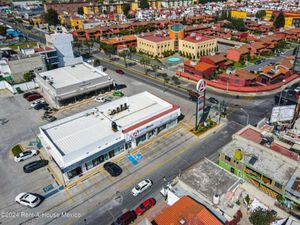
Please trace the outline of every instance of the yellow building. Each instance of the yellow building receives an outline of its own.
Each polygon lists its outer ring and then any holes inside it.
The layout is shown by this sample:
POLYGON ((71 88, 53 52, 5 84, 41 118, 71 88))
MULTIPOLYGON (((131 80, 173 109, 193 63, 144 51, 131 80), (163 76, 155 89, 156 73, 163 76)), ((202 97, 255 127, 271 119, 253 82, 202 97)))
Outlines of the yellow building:
POLYGON ((84 28, 84 20, 83 18, 75 17, 71 17, 70 20, 71 25, 72 29, 79 30, 83 30, 84 28))
POLYGON ((148 3, 149 1, 149 6, 152 8, 156 9, 160 9, 161 7, 161 1, 159 0, 149 0, 148 3))
POLYGON ((71 24, 70 17, 67 15, 62 14, 58 16, 60 21, 61 25, 70 25, 71 27, 71 24))
POLYGON ((300 13, 285 13, 285 27, 287 28, 292 26, 299 27, 300 27, 300 13))
POLYGON ((91 15, 98 14, 99 12, 99 7, 96 5, 90 5, 88 6, 84 6, 83 9, 84 15, 91 15))
POLYGON ((137 11, 139 7, 139 3, 137 2, 132 2, 130 5, 130 10, 133 11, 137 11))
POLYGON ((115 12, 118 14, 123 14, 123 2, 121 3, 116 3, 114 4, 115 12))
POLYGON ((247 13, 243 11, 232 10, 231 13, 231 17, 234 18, 239 18, 243 19, 247 17, 247 13))
POLYGON ((265 10, 266 14, 265 19, 266 19, 270 20, 272 18, 273 12, 272 10, 265 10))
POLYGON ((188 56, 191 58, 195 59, 199 59, 201 56, 208 55, 212 52, 216 51, 217 47, 217 39, 204 36, 198 33, 193 33, 187 37, 181 40, 179 38, 179 44, 178 49, 180 54, 184 56, 188 56))
POLYGON ((174 40, 173 40, 167 36, 163 35, 157 35, 150 35, 139 37, 137 37, 137 52, 141 52, 150 56, 155 57, 155 56, 160 57, 164 57, 165 52, 166 53, 170 53, 174 52, 175 48, 174 47, 174 40))
POLYGON ((38 25, 42 24, 42 19, 39 17, 36 17, 32 18, 32 21, 34 25, 38 25))

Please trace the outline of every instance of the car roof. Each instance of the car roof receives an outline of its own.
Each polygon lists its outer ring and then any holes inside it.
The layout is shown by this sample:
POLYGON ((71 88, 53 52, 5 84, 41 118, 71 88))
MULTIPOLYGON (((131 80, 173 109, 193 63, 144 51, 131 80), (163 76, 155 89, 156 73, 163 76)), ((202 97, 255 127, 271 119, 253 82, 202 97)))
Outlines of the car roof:
POLYGON ((29 202, 33 202, 37 197, 31 194, 27 193, 20 198, 23 200, 25 200, 29 202))

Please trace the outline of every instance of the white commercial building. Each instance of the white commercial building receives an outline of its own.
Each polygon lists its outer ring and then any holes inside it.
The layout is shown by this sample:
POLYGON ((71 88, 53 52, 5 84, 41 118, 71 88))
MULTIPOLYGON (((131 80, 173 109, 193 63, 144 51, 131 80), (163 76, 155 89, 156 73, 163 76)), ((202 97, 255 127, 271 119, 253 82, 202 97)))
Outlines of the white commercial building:
POLYGON ((91 96, 96 94, 103 93, 112 89, 112 85, 113 81, 107 73, 103 72, 102 67, 95 68, 90 65, 86 63, 80 63, 75 65, 63 67, 43 72, 36 72, 36 76, 35 80, 39 85, 44 96, 54 107, 58 108, 70 102, 75 102, 87 96, 91 96))
POLYGON ((177 124, 177 120, 180 115, 180 108, 167 102, 148 92, 143 92, 133 96, 120 98, 117 100, 104 104, 97 107, 51 123, 40 127, 40 137, 42 143, 49 155, 56 163, 61 170, 66 180, 69 180, 82 174, 94 167, 125 151, 129 150, 136 147, 141 143, 177 124))
POLYGON ((57 55, 59 59, 59 67, 67 66, 76 64, 82 62, 83 60, 81 56, 77 57, 75 57, 73 50, 72 42, 74 41, 72 34, 62 32, 60 33, 47 34, 45 35, 46 39, 46 45, 57 50, 57 55))

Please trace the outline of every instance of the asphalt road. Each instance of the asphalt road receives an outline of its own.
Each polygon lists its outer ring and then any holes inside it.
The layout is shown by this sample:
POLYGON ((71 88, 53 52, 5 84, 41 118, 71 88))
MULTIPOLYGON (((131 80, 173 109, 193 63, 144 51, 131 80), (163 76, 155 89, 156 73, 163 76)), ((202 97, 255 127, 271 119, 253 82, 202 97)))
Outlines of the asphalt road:
MULTIPOLYGON (((207 91, 206 98, 213 97, 219 100, 219 101, 224 100, 226 103, 228 109, 227 112, 227 116, 230 121, 234 121, 241 124, 246 124, 247 118, 247 114, 240 109, 243 108, 249 115, 249 123, 253 125, 259 121, 266 116, 270 114, 274 101, 274 95, 264 97, 254 98, 248 97, 250 98, 236 98, 235 96, 223 95, 211 91, 207 91)), ((152 79, 148 79, 145 77, 132 72, 129 72, 125 69, 123 69, 128 77, 158 88, 165 91, 173 94, 178 97, 186 99, 190 99, 188 93, 184 91, 182 91, 175 89, 166 87, 160 82, 152 79)), ((102 60, 100 64, 112 70, 115 70, 116 66, 106 62, 102 60)))
POLYGON ((119 216, 127 210, 131 210, 138 206, 143 201, 151 197, 158 195, 163 185, 163 175, 169 181, 175 178, 181 171, 185 170, 197 162, 206 157, 208 158, 217 152, 220 148, 231 140, 231 136, 240 129, 243 127, 235 122, 231 122, 214 134, 190 147, 188 151, 185 152, 151 173, 147 178, 151 179, 154 182, 152 187, 136 197, 132 196, 130 187, 114 196, 116 199, 94 210, 87 215, 80 218, 75 224, 78 225, 83 225, 87 224, 92 225, 106 225, 110 224, 119 216), (113 201, 119 201, 119 204, 114 204, 113 201))

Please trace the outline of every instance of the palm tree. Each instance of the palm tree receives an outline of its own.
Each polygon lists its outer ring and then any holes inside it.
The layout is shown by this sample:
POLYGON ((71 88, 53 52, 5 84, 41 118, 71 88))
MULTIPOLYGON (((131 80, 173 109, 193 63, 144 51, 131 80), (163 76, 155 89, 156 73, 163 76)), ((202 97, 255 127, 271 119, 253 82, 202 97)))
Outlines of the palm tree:
POLYGON ((128 50, 124 50, 120 52, 119 55, 119 56, 123 58, 124 60, 125 67, 127 67, 127 63, 126 60, 129 55, 129 51, 128 50))

